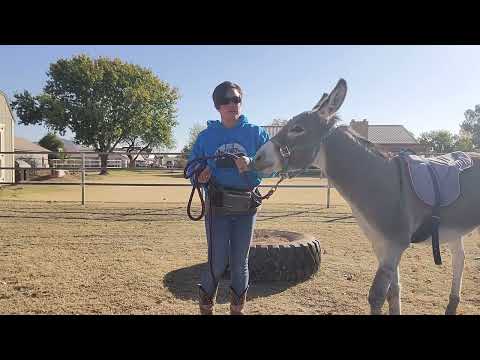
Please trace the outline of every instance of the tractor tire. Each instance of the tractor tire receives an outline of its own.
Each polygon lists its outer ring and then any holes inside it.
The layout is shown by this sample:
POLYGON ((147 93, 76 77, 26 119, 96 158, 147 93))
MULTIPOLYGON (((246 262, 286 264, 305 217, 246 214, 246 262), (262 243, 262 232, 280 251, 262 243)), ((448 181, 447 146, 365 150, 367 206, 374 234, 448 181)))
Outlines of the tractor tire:
POLYGON ((254 231, 253 239, 250 246, 249 261, 249 273, 251 282, 276 281, 298 282, 306 280, 314 275, 319 269, 321 258, 321 253, 320 242, 311 235, 287 231, 260 229, 254 231))

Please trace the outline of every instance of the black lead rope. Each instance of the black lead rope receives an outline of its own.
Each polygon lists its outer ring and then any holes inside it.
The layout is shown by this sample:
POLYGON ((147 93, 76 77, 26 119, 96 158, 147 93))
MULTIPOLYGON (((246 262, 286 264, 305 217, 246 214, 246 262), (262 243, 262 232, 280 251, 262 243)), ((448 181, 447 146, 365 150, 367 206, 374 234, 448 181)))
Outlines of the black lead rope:
MULTIPOLYGON (((184 179, 192 179, 192 188, 187 207, 187 214, 192 221, 200 221, 205 214, 205 204, 200 184, 198 180, 198 175, 207 167, 207 160, 220 158, 225 156, 214 156, 210 157, 203 157, 192 160, 185 166, 184 173, 184 179), (198 217, 194 217, 191 213, 191 206, 195 190, 197 190, 201 204, 201 212, 198 217)), ((208 249, 208 258, 209 270, 214 283, 214 288, 218 287, 218 282, 215 276, 213 268, 213 227, 211 214, 208 214, 208 230, 209 234, 208 249)), ((212 209, 212 203, 211 196, 209 196, 209 209, 212 209)))
POLYGON ((184 172, 184 179, 192 179, 192 190, 189 199, 187 207, 187 214, 191 220, 196 221, 200 221, 205 214, 205 203, 204 201, 201 187, 203 186, 198 182, 198 177, 202 171, 206 168, 207 164, 207 160, 214 159, 223 158, 227 157, 224 155, 220 155, 216 156, 206 157, 201 157, 193 160, 188 163, 185 167, 184 172), (196 189, 200 199, 201 205, 201 212, 198 217, 194 217, 191 213, 191 207, 194 194, 196 189))
MULTIPOLYGON (((239 157, 233 154, 226 153, 224 154, 215 156, 198 158, 191 161, 185 166, 184 173, 184 179, 192 179, 192 188, 187 207, 187 214, 192 221, 200 221, 205 214, 205 204, 201 188, 202 185, 198 182, 198 177, 202 171, 206 168, 208 160, 213 159, 229 158, 233 160, 237 159, 239 157), (200 215, 196 217, 191 214, 191 206, 195 190, 197 190, 201 204, 201 211, 200 215)), ((218 287, 218 282, 215 276, 213 268, 213 240, 213 223, 211 214, 212 204, 212 197, 208 195, 209 209, 210 212, 207 216, 209 237, 210 241, 208 243, 208 260, 210 273, 214 283, 214 288, 218 287)), ((252 190, 252 194, 258 202, 259 196, 252 190)), ((274 191, 271 190, 266 196, 267 199, 275 190, 278 185, 278 182, 274 191)), ((248 180, 245 177, 245 179, 248 184, 248 180)))
MULTIPOLYGON (((186 164, 184 171, 184 179, 192 179, 192 188, 187 207, 187 214, 192 221, 200 221, 205 214, 205 204, 202 193, 201 185, 198 180, 199 174, 206 168, 208 160, 215 159, 226 159, 228 158, 234 160, 240 158, 236 155, 228 153, 223 153, 225 154, 207 157, 199 157, 186 164), (191 207, 195 190, 197 190, 201 204, 201 212, 199 216, 195 217, 191 214, 191 207)), ((292 177, 281 173, 281 176, 277 183, 269 190, 267 194, 263 196, 257 191, 253 191, 254 187, 251 187, 246 174, 242 173, 244 179, 251 192, 253 197, 257 203, 261 203, 263 199, 268 199, 277 189, 278 185, 286 178, 292 177)), ((206 187, 206 184, 202 185, 206 187)))
POLYGON ((191 193, 189 199, 187 209, 187 214, 190 219, 194 221, 198 221, 204 216, 205 212, 205 205, 202 193, 202 191, 198 182, 198 174, 195 174, 193 180, 194 185, 193 185, 191 193), (191 205, 195 191, 196 189, 199 196, 201 204, 201 212, 199 216, 198 217, 194 217, 191 213, 191 205))
MULTIPOLYGON (((191 179, 192 183, 192 188, 187 207, 187 214, 192 221, 200 221, 205 214, 205 204, 202 193, 201 186, 206 186, 206 184, 202 185, 198 182, 198 177, 202 171, 206 168, 208 160, 213 159, 229 158, 233 160, 237 159, 239 157, 233 154, 226 153, 224 154, 215 156, 198 158, 191 161, 185 166, 184 173, 184 179, 191 179), (191 214, 191 206, 195 190, 197 190, 201 204, 201 211, 200 215, 196 217, 191 214)), ((208 260, 210 273, 216 288, 218 283, 213 270, 213 226, 211 213, 207 214, 208 220, 208 229, 210 241, 208 243, 208 260)), ((254 191, 251 192, 256 201, 260 203, 264 199, 268 199, 276 190, 278 186, 286 177, 282 176, 274 187, 272 187, 266 195, 262 196, 254 191)), ((210 195, 208 198, 210 212, 212 208, 212 200, 210 195)), ((245 174, 243 174, 246 182, 248 185, 248 180, 245 174)))
MULTIPOLYGON (((192 188, 187 207, 187 214, 192 221, 200 221, 205 214, 205 204, 200 184, 198 180, 198 177, 202 171, 206 168, 208 159, 224 159, 229 158, 233 160, 238 159, 237 155, 226 153, 225 154, 207 157, 202 157, 191 160, 185 167, 184 172, 184 178, 192 180, 192 188), (191 214, 191 206, 195 190, 197 190, 201 204, 201 212, 199 216, 195 217, 191 214)), ((286 159, 280 178, 274 186, 263 196, 258 192, 253 190, 253 188, 249 188, 253 197, 257 203, 261 203, 263 199, 267 199, 277 190, 278 186, 284 179, 293 177, 304 171, 304 169, 292 176, 288 171, 288 160, 290 153, 281 155, 286 159)), ((211 212, 208 215, 208 228, 210 241, 208 243, 208 260, 210 273, 216 288, 218 283, 213 270, 213 226, 211 212)), ((210 195, 208 198, 210 212, 212 208, 212 200, 210 195)), ((248 184, 248 179, 246 174, 242 173, 246 183, 248 184)))

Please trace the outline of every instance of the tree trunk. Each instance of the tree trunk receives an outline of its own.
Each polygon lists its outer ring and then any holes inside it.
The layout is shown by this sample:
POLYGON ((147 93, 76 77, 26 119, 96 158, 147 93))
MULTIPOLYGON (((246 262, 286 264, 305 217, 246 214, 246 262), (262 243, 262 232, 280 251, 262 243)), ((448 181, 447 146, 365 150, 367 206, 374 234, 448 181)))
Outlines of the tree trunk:
POLYGON ((131 168, 135 168, 135 158, 134 160, 133 155, 130 154, 126 155, 128 156, 129 162, 128 167, 131 168))
POLYGON ((100 154, 101 164, 101 169, 99 174, 101 175, 105 175, 108 174, 107 166, 108 154, 100 154))

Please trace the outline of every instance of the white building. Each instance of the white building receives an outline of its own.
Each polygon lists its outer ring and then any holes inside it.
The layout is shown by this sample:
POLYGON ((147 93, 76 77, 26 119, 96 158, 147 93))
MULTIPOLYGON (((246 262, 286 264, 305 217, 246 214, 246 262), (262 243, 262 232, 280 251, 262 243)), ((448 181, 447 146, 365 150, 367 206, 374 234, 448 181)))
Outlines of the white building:
MULTIPOLYGON (((8 99, 4 93, 0 91, 0 152, 14 152, 14 132, 15 122, 13 113, 9 105, 8 99)), ((14 183, 14 170, 8 170, 0 169, 0 183, 14 183)), ((0 167, 14 167, 14 154, 0 154, 0 167)))
POLYGON ((22 160, 29 164, 33 168, 49 168, 48 154, 35 154, 41 152, 49 152, 51 151, 37 144, 23 138, 18 137, 14 137, 14 146, 15 152, 32 152, 32 154, 15 154, 15 160, 22 160))

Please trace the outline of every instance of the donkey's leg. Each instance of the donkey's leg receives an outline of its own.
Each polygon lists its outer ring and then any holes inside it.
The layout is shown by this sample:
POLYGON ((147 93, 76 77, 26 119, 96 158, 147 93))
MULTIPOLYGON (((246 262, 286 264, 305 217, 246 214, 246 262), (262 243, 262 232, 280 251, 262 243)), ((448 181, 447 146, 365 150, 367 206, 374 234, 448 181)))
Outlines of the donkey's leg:
POLYGON ((382 251, 380 251, 374 247, 379 263, 378 268, 370 289, 368 299, 370 306, 372 315, 377 315, 381 314, 382 308, 384 303, 390 286, 395 277, 398 267, 400 259, 404 249, 398 246, 385 242, 382 251))
POLYGON ((401 292, 400 279, 399 270, 399 266, 397 266, 393 274, 393 277, 388 290, 387 295, 387 299, 389 306, 389 315, 401 315, 401 300, 400 296, 401 292))
POLYGON ((457 238, 452 238, 448 243, 449 248, 452 254, 452 269, 453 273, 451 290, 448 304, 445 313, 447 315, 455 315, 456 313, 457 307, 460 301, 460 295, 462 283, 462 279, 464 267, 464 262, 465 256, 462 236, 457 238))

